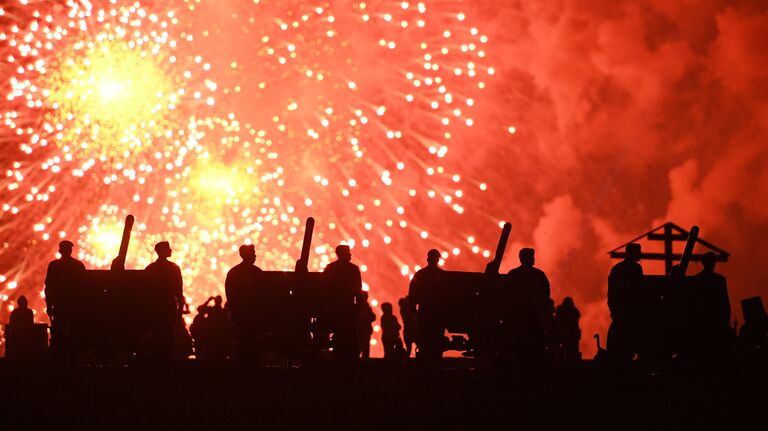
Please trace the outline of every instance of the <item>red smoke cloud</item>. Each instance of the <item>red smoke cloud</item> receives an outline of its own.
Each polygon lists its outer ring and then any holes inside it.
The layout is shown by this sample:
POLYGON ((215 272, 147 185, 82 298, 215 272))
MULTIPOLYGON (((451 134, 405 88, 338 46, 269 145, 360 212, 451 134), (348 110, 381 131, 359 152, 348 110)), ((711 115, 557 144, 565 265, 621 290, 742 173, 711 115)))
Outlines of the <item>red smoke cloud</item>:
MULTIPOLYGON (((739 299, 765 293, 768 273, 761 264, 768 258, 768 203, 768 24, 768 3, 699 1, 572 1, 485 2, 474 11, 484 18, 498 72, 483 103, 484 115, 478 117, 475 140, 484 142, 488 151, 473 158, 478 172, 494 171, 483 205, 494 214, 513 222, 513 246, 532 245, 537 248, 537 265, 549 273, 556 302, 571 294, 582 310, 583 348, 589 356, 594 350, 590 335, 607 330, 606 275, 612 263, 606 251, 668 220, 687 227, 698 223, 704 238, 732 253, 731 261, 718 267, 728 278, 734 316, 740 319, 739 299), (513 136, 506 131, 511 124, 518 129, 513 136)), ((517 251, 513 249, 505 263, 514 266, 517 251)))

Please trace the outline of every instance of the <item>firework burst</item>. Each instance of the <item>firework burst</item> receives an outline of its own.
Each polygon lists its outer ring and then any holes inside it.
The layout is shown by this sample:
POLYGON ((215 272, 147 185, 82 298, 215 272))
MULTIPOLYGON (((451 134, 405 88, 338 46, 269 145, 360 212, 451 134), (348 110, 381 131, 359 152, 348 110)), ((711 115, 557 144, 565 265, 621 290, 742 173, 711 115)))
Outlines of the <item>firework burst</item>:
POLYGON ((332 246, 343 241, 353 246, 366 280, 384 301, 397 298, 429 246, 442 249, 446 258, 466 251, 489 256, 462 224, 466 195, 486 185, 463 176, 461 160, 450 159, 451 143, 474 126, 472 112, 489 76, 494 73, 484 49, 487 38, 469 23, 460 2, 252 2, 190 1, 167 4, 67 1, 3 7, 2 26, 6 102, 0 114, 3 124, 2 242, 5 248, 0 256, 5 301, 16 296, 10 291, 23 283, 26 294, 41 291, 41 276, 59 238, 78 239, 81 257, 94 267, 105 267, 116 252, 122 218, 130 211, 139 220, 127 266, 143 266, 152 259, 151 244, 161 238, 172 241, 176 260, 185 270, 186 293, 196 302, 219 290, 240 242, 254 242, 263 268, 289 270, 298 254, 303 218, 313 214, 318 220, 310 269, 321 270, 330 261, 332 246), (445 226, 435 226, 437 217, 446 221, 445 226))

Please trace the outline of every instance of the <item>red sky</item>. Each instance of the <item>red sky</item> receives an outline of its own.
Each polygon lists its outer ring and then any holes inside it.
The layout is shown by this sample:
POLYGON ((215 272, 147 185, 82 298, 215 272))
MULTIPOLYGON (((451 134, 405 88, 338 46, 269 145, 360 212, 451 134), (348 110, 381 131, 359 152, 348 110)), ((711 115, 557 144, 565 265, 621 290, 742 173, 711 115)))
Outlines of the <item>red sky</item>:
POLYGON ((729 277, 730 296, 736 318, 740 318, 739 299, 767 292, 768 272, 762 264, 768 257, 764 244, 768 238, 768 48, 768 2, 736 1, 537 1, 478 2, 474 12, 483 18, 498 73, 483 101, 484 113, 477 121, 476 138, 492 144, 485 153, 467 152, 478 170, 494 172, 487 206, 513 223, 513 247, 506 260, 512 266, 517 245, 532 245, 537 249, 538 265, 549 273, 556 302, 571 294, 582 311, 583 347, 592 349, 591 334, 607 331, 606 276, 612 263, 605 252, 666 221, 702 227, 702 237, 732 253, 731 261, 718 268, 729 277), (501 123, 515 126, 518 132, 510 137, 501 123))

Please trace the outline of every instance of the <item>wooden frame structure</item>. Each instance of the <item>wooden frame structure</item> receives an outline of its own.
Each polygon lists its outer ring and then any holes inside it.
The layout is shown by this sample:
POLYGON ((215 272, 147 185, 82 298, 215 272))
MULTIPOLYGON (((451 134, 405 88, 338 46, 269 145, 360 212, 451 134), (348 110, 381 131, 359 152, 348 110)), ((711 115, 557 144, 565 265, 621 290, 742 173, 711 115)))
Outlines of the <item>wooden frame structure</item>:
MULTIPOLYGON (((650 241, 664 241, 664 253, 652 252, 642 252, 640 256, 640 260, 647 260, 664 261, 665 265, 665 274, 670 275, 675 262, 680 260, 684 256, 680 253, 674 253, 673 246, 675 242, 686 242, 691 233, 683 228, 671 222, 665 224, 655 228, 617 247, 609 252, 610 257, 616 259, 621 259, 626 256, 625 249, 626 245, 637 241, 643 239, 650 241)), ((727 262, 730 254, 724 250, 700 238, 696 237, 695 242, 705 247, 716 254, 716 262, 727 262)), ((703 254, 691 254, 690 261, 701 261, 703 254)))

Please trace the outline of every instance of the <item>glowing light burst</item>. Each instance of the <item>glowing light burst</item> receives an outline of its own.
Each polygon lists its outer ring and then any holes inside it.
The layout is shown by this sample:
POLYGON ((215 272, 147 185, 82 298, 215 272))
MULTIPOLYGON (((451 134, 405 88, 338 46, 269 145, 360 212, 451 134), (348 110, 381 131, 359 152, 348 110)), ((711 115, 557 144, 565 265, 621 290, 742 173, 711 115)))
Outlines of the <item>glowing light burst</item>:
MULTIPOLYGON (((1 92, 6 96, 0 114, 0 136, 3 177, 0 181, 3 227, 0 237, 4 248, 0 254, 0 269, 5 279, 23 287, 33 306, 39 307, 45 262, 54 256, 56 242, 61 238, 80 239, 81 255, 97 266, 103 266, 115 254, 113 226, 100 226, 105 211, 113 202, 124 212, 167 200, 175 186, 184 179, 185 165, 200 152, 187 129, 190 119, 215 103, 216 83, 205 77, 211 67, 190 49, 194 36, 184 31, 172 8, 152 12, 137 2, 119 6, 115 1, 94 5, 89 2, 72 0, 65 2, 47 2, 4 4, 0 16, 0 49, 4 62, 1 92), (80 226, 87 219, 91 226, 80 226)), ((153 228, 167 230, 173 223, 155 223, 153 228)))
POLYGON ((45 102, 52 109, 43 116, 48 128, 52 125, 64 125, 63 130, 58 132, 54 142, 66 150, 70 145, 78 158, 120 157, 127 153, 136 154, 152 147, 152 138, 162 138, 170 125, 169 117, 180 96, 173 89, 172 80, 158 64, 156 58, 151 58, 123 43, 106 42, 97 44, 87 43, 91 47, 81 54, 76 49, 65 53, 61 64, 52 66, 52 70, 60 71, 46 78, 49 89, 45 91, 45 102))
POLYGON ((469 23, 460 1, 393 2, 218 1, 193 0, 168 4, 68 1, 64 6, 54 2, 5 6, 0 17, 5 103, 0 111, 3 166, 0 269, 4 301, 17 297, 11 290, 21 284, 39 310, 42 274, 59 238, 77 239, 81 257, 92 267, 106 267, 116 253, 123 217, 130 212, 138 217, 127 265, 140 268, 153 259, 151 245, 162 238, 169 240, 184 271, 186 290, 193 304, 222 289, 224 274, 234 262, 240 242, 256 243, 259 263, 265 269, 291 269, 298 255, 304 218, 317 217, 310 269, 321 270, 331 260, 333 247, 341 241, 350 244, 376 302, 397 300, 429 246, 445 250, 444 258, 467 252, 484 256, 491 254, 469 234, 464 202, 472 193, 485 191, 484 182, 465 177, 460 160, 450 158, 451 143, 475 126, 472 113, 493 68, 488 64, 483 33, 469 23))
MULTIPOLYGON (((409 265, 423 261, 423 251, 414 252, 412 245, 416 241, 446 250, 445 257, 460 254, 462 249, 487 257, 490 251, 468 241, 467 227, 455 222, 466 211, 463 202, 472 189, 483 191, 485 186, 481 181, 463 181, 461 161, 447 157, 453 140, 475 125, 472 113, 486 80, 496 72, 486 61, 486 37, 468 22, 460 2, 340 2, 336 3, 296 1, 239 3, 227 4, 223 9, 218 2, 188 2, 199 17, 226 16, 220 21, 201 19, 195 23, 212 48, 203 55, 226 67, 216 77, 223 91, 219 103, 237 113, 239 141, 219 147, 221 159, 252 160, 251 171, 262 177, 260 196, 269 211, 253 220, 266 226, 281 216, 316 215, 321 225, 315 230, 323 233, 322 251, 326 252, 342 240, 363 249, 357 255, 362 264, 376 262, 376 270, 365 277, 376 285, 406 284, 385 274, 411 275, 417 268, 409 265), (218 50, 219 45, 229 46, 245 38, 249 41, 248 49, 218 50), (434 217, 445 217, 449 230, 437 225, 434 217), (279 197, 277 204, 269 197, 279 197)), ((297 224, 292 222, 268 230, 290 235, 297 224)), ((383 296, 390 301, 403 290, 398 285, 383 296)), ((320 255, 313 265, 321 270, 328 259, 320 255)))

